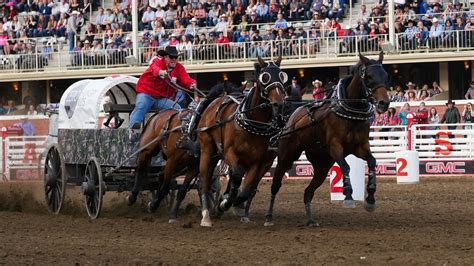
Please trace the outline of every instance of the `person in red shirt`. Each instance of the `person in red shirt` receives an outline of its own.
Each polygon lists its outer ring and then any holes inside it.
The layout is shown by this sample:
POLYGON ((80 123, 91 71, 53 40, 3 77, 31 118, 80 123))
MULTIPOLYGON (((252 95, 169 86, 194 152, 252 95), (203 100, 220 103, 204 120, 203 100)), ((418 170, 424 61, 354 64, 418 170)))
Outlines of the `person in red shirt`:
POLYGON ((314 87, 312 91, 313 99, 318 101, 324 99, 325 97, 324 89, 322 86, 322 82, 318 80, 316 80, 312 82, 312 83, 314 87))
POLYGON ((167 46, 165 50, 158 52, 162 57, 158 57, 153 60, 150 65, 140 77, 136 86, 137 93, 135 107, 130 116, 130 122, 129 127, 135 129, 140 129, 145 116, 152 108, 161 110, 174 109, 181 109, 178 103, 170 99, 174 97, 176 90, 174 87, 169 85, 165 79, 169 79, 169 82, 178 84, 179 86, 192 90, 196 88, 196 81, 190 77, 183 65, 178 62, 178 52, 175 46, 167 46))

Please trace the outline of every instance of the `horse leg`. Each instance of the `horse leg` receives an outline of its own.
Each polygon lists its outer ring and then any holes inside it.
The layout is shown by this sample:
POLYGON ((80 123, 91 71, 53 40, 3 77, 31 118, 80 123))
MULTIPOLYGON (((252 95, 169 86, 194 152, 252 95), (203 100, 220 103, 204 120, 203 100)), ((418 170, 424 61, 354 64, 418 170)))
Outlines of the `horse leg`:
MULTIPOLYGON (((269 154, 266 160, 265 159, 266 163, 263 164, 258 173, 256 177, 257 181, 258 180, 257 184, 262 178, 269 169, 271 166, 274 160, 275 156, 269 154)), ((248 223, 250 222, 249 213, 250 208, 252 201, 256 194, 257 190, 257 186, 256 185, 252 192, 251 193, 245 205, 245 213, 243 217, 241 217, 241 222, 248 223)))
POLYGON ((271 196, 269 204, 266 213, 266 218, 264 226, 274 226, 273 219, 273 210, 276 197, 280 189, 282 184, 282 180, 285 174, 292 166, 294 161, 301 155, 301 151, 298 152, 296 149, 291 149, 286 152, 280 156, 278 156, 278 162, 274 174, 272 181, 271 190, 271 196))
POLYGON ((320 226, 313 221, 312 214, 312 210, 311 203, 314 196, 314 193, 317 188, 319 188, 326 178, 329 170, 335 162, 331 161, 324 161, 316 162, 315 158, 307 153, 305 154, 312 165, 314 170, 313 177, 310 183, 305 190, 304 195, 304 202, 306 215, 307 219, 306 224, 308 226, 320 226))
POLYGON ((175 171, 176 161, 173 156, 173 158, 168 159, 165 166, 164 173, 163 181, 160 185, 157 191, 156 197, 148 204, 148 209, 151 213, 152 212, 156 211, 159 207, 161 202, 165 196, 169 193, 169 187, 171 180, 173 176, 173 172, 175 171))
POLYGON ((218 210, 220 212, 224 212, 228 210, 233 204, 235 200, 237 197, 240 186, 242 181, 242 177, 243 177, 245 173, 243 169, 239 166, 235 166, 230 169, 230 175, 229 173, 230 178, 229 183, 230 183, 229 192, 227 196, 224 196, 224 199, 219 203, 218 210))
POLYGON ((245 173, 245 177, 242 189, 241 190, 238 194, 234 202, 233 201, 233 206, 237 206, 243 203, 248 200, 256 188, 260 180, 260 178, 258 175, 260 171, 261 166, 262 165, 258 164, 253 166, 245 173))
POLYGON ((147 169, 152 156, 152 152, 148 149, 144 150, 145 151, 140 152, 137 159, 137 164, 134 185, 129 196, 127 196, 128 205, 132 205, 137 201, 138 195, 142 189, 143 185, 143 181, 146 177, 147 173, 147 169))
POLYGON ((370 151, 369 150, 368 155, 366 161, 367 161, 369 173, 368 174, 368 181, 366 189, 368 194, 365 202, 364 203, 364 207, 368 212, 372 212, 375 210, 376 206, 376 202, 374 194, 375 194, 376 190, 376 174, 375 170, 376 166, 376 160, 370 151))
POLYGON ((170 215, 169 223, 172 223, 176 221, 179 208, 186 195, 189 188, 190 184, 194 178, 194 177, 198 176, 199 172, 196 166, 192 169, 187 171, 183 183, 180 187, 177 196, 176 200, 172 208, 170 215))
POLYGON ((345 196, 343 203, 343 208, 355 208, 355 203, 352 196, 353 191, 349 176, 350 171, 350 167, 344 157, 342 145, 338 142, 332 142, 333 148, 330 152, 332 157, 338 164, 341 170, 343 177, 343 193, 345 196))
POLYGON ((209 172, 211 167, 211 163, 212 157, 215 153, 215 148, 212 143, 212 140, 204 141, 200 137, 200 143, 202 144, 201 149, 200 168, 199 166, 200 172, 200 176, 201 194, 200 192, 202 219, 200 225, 204 227, 212 227, 212 222, 210 216, 208 200, 209 198, 209 191, 210 187, 209 172))

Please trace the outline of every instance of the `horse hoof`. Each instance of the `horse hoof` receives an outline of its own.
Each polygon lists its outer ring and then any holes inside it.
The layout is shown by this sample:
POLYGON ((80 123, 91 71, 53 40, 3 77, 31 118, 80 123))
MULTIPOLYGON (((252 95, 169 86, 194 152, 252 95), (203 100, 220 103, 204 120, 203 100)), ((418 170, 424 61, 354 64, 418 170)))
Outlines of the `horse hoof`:
POLYGON ((248 224, 246 223, 250 223, 250 219, 247 217, 241 217, 240 221, 243 223, 248 224))
POLYGON ((156 207, 154 203, 152 202, 154 201, 149 201, 147 205, 147 210, 150 214, 151 213, 155 212, 157 208, 156 207))
POLYGON ((343 203, 343 208, 354 208, 356 207, 355 202, 354 200, 344 200, 343 203))
POLYGON ((245 215, 245 209, 240 208, 236 207, 234 207, 234 212, 236 216, 243 218, 245 215))
POLYGON ((170 224, 178 222, 177 221, 177 219, 175 218, 170 218, 169 221, 170 224))
POLYGON ((367 212, 374 212, 376 208, 376 204, 375 203, 371 204, 365 201, 364 203, 364 207, 367 212))
POLYGON ((129 206, 133 205, 136 201, 137 199, 137 197, 132 195, 128 195, 127 197, 126 195, 126 199, 129 206))
POLYGON ((266 227, 270 227, 274 226, 274 222, 272 221, 265 221, 264 226, 266 227))
POLYGON ((319 223, 315 223, 314 221, 310 220, 311 221, 307 221, 306 226, 311 227, 319 227, 319 223))
POLYGON ((204 219, 202 220, 201 221, 200 226, 203 227, 212 227, 212 223, 209 221, 205 221, 204 219))

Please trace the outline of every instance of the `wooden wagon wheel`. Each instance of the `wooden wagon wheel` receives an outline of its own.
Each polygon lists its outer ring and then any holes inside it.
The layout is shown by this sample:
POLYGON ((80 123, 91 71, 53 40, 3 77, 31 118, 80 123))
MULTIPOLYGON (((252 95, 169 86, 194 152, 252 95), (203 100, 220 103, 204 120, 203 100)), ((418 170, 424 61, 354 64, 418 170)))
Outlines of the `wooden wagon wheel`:
POLYGON ((95 219, 99 217, 101 211, 102 205, 103 194, 105 193, 105 186, 103 180, 102 171, 100 165, 98 161, 95 157, 92 157, 87 164, 84 176, 84 181, 82 184, 82 190, 84 197, 86 208, 88 214, 91 219, 95 219))
POLYGON ((42 177, 44 181, 44 185, 45 197, 48 208, 51 213, 58 214, 60 211, 65 198, 66 176, 64 160, 61 150, 57 144, 51 144, 47 150, 47 151, 44 163, 44 167, 42 167, 42 156, 40 157, 39 164, 39 173, 42 177))

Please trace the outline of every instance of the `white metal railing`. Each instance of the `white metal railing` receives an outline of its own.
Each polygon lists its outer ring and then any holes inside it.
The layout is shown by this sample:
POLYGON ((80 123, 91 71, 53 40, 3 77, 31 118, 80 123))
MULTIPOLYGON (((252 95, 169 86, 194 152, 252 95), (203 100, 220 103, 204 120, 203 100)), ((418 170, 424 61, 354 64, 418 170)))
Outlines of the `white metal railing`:
POLYGON ((396 159, 396 152, 407 150, 408 146, 407 133, 407 126, 372 126, 371 129, 372 129, 369 135, 369 140, 372 153, 378 162, 394 162, 396 159))
MULTIPOLYGON (((26 171, 25 175, 30 175, 36 173, 38 166, 39 159, 40 155, 44 150, 44 144, 47 136, 13 136, 5 138, 6 157, 2 159, 2 164, 4 161, 6 166, 2 172, 5 176, 7 180, 11 180, 11 175, 13 171, 26 171)), ((21 173, 16 172, 15 175, 18 177, 21 173)))
POLYGON ((474 131, 473 124, 430 124, 428 125, 413 125, 411 129, 412 133, 412 145, 413 149, 418 151, 420 160, 427 160, 425 159, 446 161, 447 160, 474 160, 474 131))
MULTIPOLYGON (((208 62, 217 63, 245 62, 254 61, 257 56, 273 59, 281 55, 285 59, 328 58, 333 58, 339 56, 356 56, 360 51, 366 54, 375 54, 381 51, 384 44, 388 43, 388 35, 368 36, 352 36, 344 37, 335 35, 328 37, 313 37, 307 33, 306 37, 258 42, 248 42, 221 44, 189 45, 179 45, 178 47, 183 53, 183 65, 196 65, 208 62)), ((37 49, 28 54, 0 56, 0 69, 2 73, 30 71, 35 72, 53 70, 59 71, 80 69, 121 67, 128 66, 125 57, 131 54, 131 49, 108 49, 71 52, 55 51, 46 57, 37 49)), ((474 51, 474 30, 445 32, 450 37, 428 38, 422 41, 418 38, 407 40, 405 33, 395 35, 397 41, 392 53, 445 52, 451 52, 474 51)), ((138 64, 143 66, 147 65, 149 59, 162 47, 140 47, 139 52, 138 64)))

